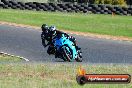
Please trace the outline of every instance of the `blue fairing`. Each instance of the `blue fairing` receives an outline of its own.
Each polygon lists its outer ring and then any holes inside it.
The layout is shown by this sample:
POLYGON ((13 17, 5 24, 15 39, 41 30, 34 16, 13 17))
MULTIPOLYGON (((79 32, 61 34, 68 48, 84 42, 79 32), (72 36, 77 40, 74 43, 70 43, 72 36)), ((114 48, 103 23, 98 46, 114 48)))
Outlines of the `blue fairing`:
POLYGON ((68 40, 70 39, 68 38, 63 34, 62 35, 59 39, 58 37, 54 38, 53 42, 54 40, 54 44, 58 51, 59 50, 60 50, 62 46, 66 45, 72 50, 71 54, 72 52, 72 58, 70 59, 74 59, 77 58, 77 52, 75 47, 72 41, 68 40))

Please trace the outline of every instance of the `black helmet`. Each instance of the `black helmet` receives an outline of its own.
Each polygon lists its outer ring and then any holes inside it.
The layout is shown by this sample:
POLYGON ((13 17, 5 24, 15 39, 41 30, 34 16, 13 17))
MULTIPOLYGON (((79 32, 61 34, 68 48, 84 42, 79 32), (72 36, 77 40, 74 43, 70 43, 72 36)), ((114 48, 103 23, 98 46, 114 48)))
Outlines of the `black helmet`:
POLYGON ((49 29, 51 34, 54 35, 56 35, 56 27, 55 26, 51 26, 49 29))
POLYGON ((48 29, 48 26, 45 24, 44 23, 41 27, 42 31, 44 31, 48 29))

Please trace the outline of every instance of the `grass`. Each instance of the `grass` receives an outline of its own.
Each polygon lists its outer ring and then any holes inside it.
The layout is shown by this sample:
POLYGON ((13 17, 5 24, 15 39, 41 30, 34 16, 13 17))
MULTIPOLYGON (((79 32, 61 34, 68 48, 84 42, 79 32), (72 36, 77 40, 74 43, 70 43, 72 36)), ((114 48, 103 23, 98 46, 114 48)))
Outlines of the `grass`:
POLYGON ((92 33, 103 34, 115 36, 119 36, 132 37, 132 17, 130 16, 119 16, 117 15, 113 17, 110 15, 104 15, 88 14, 74 13, 70 13, 52 12, 36 11, 22 10, 24 11, 20 10, 2 9, 0 9, 0 21, 4 21, 16 23, 22 24, 26 24, 34 26, 39 26, 39 27, 44 23, 48 24, 49 25, 53 25, 57 26, 58 29, 68 30, 84 32, 88 32, 92 33))
MULTIPOLYGON (((40 63, 30 63, 26 64, 0 64, 0 87, 3 88, 40 88, 132 88, 132 83, 126 84, 87 84, 83 86, 78 85, 76 81, 76 78, 77 70, 79 66, 79 64, 60 64, 40 63)), ((132 65, 95 65, 93 64, 89 65, 85 64, 81 66, 86 69, 87 73, 95 73, 99 74, 108 73, 114 73, 119 74, 117 73, 125 74, 123 73, 132 74, 132 65)))
POLYGON ((2 54, 0 54, 0 63, 7 62, 18 62, 23 61, 21 59, 17 57, 13 57, 2 54))
MULTIPOLYGON (((50 63, 7 63, 9 64, 2 63, 4 64, 0 64, 0 88, 132 88, 132 83, 126 84, 86 84, 83 86, 78 85, 76 81, 76 75, 80 66, 80 63, 73 64, 69 63, 54 63, 56 64, 50 63)), ((86 71, 87 73, 92 74, 114 74, 128 74, 132 75, 132 65, 119 65, 111 64, 107 65, 103 64, 104 65, 96 64, 85 64, 81 65, 86 71)), ((17 57, 11 58, 13 57, 1 55, 0 58, 0 62, 4 61, 1 59, 6 59, 7 57, 11 59, 18 59, 17 57)))

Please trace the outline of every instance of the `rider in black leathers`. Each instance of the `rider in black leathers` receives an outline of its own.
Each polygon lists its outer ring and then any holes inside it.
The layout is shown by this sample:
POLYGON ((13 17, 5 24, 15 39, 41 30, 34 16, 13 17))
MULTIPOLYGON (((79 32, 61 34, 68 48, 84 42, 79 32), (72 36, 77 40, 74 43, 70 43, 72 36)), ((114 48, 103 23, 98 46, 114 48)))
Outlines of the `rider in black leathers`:
POLYGON ((50 36, 48 35, 50 35, 49 32, 49 27, 45 24, 43 24, 41 28, 42 30, 41 37, 42 41, 42 45, 45 47, 49 45, 52 41, 50 36), (46 43, 47 40, 47 45, 46 43))
POLYGON ((65 34, 68 38, 69 36, 69 38, 74 44, 77 50, 81 50, 80 49, 77 45, 76 43, 76 39, 72 36, 70 36, 67 34, 61 31, 57 30, 56 30, 55 26, 48 27, 46 24, 43 24, 41 28, 42 30, 41 38, 42 40, 42 45, 45 47, 49 45, 47 52, 50 56, 50 54, 55 54, 55 58, 57 58, 59 53, 60 52, 55 51, 55 49, 53 45, 52 40, 55 36, 59 37, 60 35, 60 38, 62 34, 65 34), (47 45, 46 42, 46 41, 48 41, 47 45))

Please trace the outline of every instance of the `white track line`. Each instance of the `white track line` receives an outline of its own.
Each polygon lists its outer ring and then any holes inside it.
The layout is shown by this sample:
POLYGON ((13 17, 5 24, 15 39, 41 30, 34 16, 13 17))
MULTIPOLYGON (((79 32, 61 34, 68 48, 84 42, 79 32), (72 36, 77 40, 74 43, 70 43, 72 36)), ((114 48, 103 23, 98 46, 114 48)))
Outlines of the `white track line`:
POLYGON ((30 61, 28 59, 20 56, 17 56, 10 54, 4 52, 0 52, 0 54, 3 54, 8 56, 15 57, 22 59, 26 61, 30 61))

